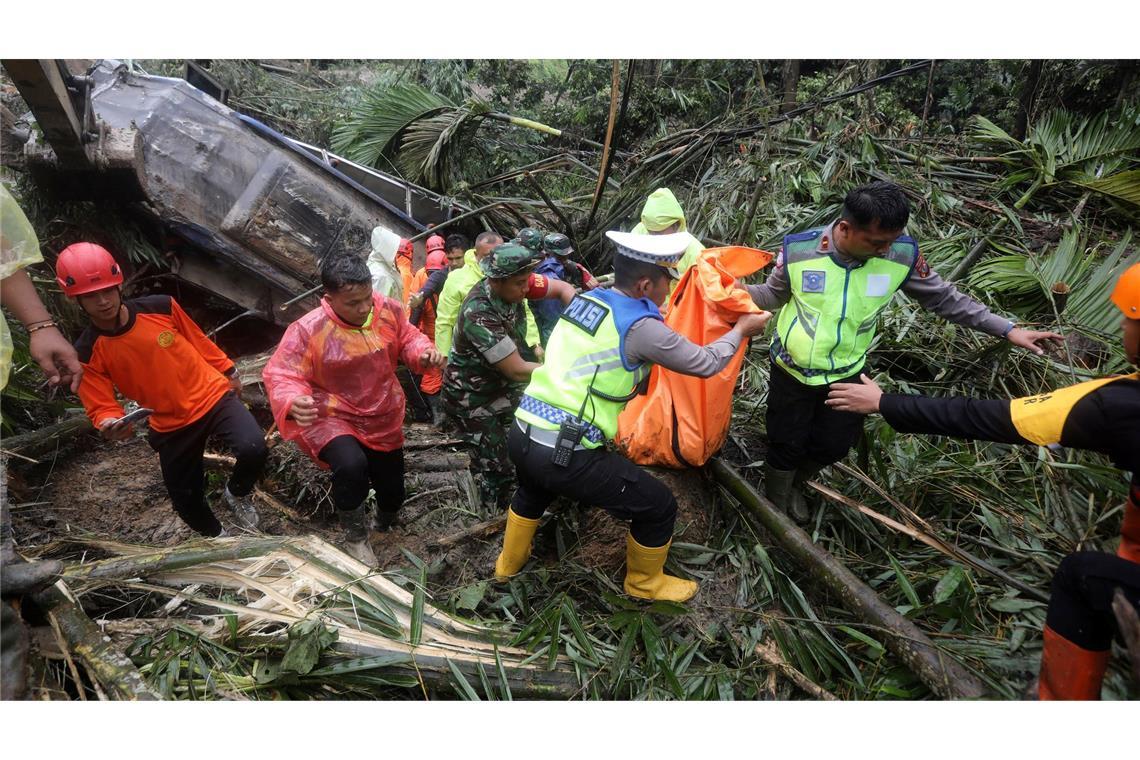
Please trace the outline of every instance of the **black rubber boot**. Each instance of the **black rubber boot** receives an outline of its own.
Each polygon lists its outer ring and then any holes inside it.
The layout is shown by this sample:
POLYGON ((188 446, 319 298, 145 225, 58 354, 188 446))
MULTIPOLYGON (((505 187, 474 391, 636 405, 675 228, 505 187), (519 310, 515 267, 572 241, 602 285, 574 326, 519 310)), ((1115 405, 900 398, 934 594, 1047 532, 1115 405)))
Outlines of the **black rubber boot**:
POLYGON ((372 522, 373 530, 380 532, 385 532, 391 529, 397 522, 397 518, 398 512, 390 512, 377 509, 373 515, 372 522))
POLYGON ((815 478, 825 466, 811 460, 804 460, 797 469, 793 483, 793 492, 791 507, 793 517, 797 522, 806 523, 811 519, 811 512, 807 497, 807 482, 815 478))
POLYGON ((343 547, 349 555, 370 567, 376 567, 377 559, 368 542, 368 532, 365 526, 365 508, 363 504, 353 510, 343 510, 338 512, 338 518, 341 526, 344 530, 344 535, 342 541, 343 547))
POLYGON ((797 470, 783 470, 767 465, 765 469, 765 492, 768 499, 779 508, 789 515, 798 523, 805 523, 809 517, 802 492, 795 484, 797 470))

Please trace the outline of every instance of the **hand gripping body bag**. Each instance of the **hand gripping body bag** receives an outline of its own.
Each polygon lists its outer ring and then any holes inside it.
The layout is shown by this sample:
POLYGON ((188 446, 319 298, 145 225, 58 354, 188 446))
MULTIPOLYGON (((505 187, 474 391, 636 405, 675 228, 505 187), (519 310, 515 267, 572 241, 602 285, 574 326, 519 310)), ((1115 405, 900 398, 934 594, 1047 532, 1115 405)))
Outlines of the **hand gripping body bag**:
MULTIPOLYGON (((708 378, 688 377, 655 365, 651 371, 647 393, 630 401, 619 417, 618 431, 615 441, 619 449, 635 463, 679 468, 702 466, 724 444, 731 420, 733 392, 746 349, 744 343, 720 373, 708 378)), ((760 312, 745 289, 736 285, 736 280, 757 272, 772 260, 773 253, 739 246, 706 249, 681 278, 669 301, 665 324, 698 345, 705 345, 725 335, 742 314, 760 312)))

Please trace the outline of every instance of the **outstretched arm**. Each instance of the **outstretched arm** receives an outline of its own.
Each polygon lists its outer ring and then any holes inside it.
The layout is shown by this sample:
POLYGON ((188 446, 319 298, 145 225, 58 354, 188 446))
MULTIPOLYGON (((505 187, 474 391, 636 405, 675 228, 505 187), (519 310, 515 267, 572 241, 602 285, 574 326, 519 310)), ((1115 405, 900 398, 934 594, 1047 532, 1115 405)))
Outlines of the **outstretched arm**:
POLYGON ((836 410, 862 414, 881 413, 888 424, 900 432, 930 434, 1017 444, 1029 443, 1017 431, 1011 420, 1009 399, 976 399, 965 397, 932 397, 904 394, 884 394, 879 386, 866 375, 861 375, 861 383, 836 383, 831 386, 826 404, 836 410))
POLYGON ((1016 327, 1012 321, 993 313, 984 305, 958 290, 954 284, 943 279, 920 258, 914 273, 903 283, 902 290, 924 308, 937 314, 947 320, 996 337, 1002 337, 1014 344, 1041 356, 1050 342, 1058 342, 1063 339, 1059 334, 1047 331, 1033 331, 1016 327))
POLYGON ((52 316, 43 305, 27 272, 21 269, 0 281, 0 301, 29 331, 29 352, 48 378, 49 384, 55 386, 62 383, 74 392, 78 390, 83 370, 76 351, 53 323, 52 316))
POLYGON ((651 362, 681 374, 706 378, 720 373, 736 353, 744 339, 761 333, 771 316, 767 311, 759 314, 745 314, 726 335, 704 346, 694 343, 655 319, 643 319, 631 327, 626 335, 625 349, 626 357, 635 362, 651 362))

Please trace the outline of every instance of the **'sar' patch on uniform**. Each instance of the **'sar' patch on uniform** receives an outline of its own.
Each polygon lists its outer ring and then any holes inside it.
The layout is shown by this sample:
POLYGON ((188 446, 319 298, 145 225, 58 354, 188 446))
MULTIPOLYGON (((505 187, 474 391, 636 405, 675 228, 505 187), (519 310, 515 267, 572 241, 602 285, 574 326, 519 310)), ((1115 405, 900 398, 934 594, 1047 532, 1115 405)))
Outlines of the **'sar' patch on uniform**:
POLYGON ((915 265, 915 272, 919 278, 924 279, 928 277, 931 273, 931 269, 928 263, 920 252, 915 265))
POLYGON ((560 318, 569 321, 587 332, 593 337, 608 314, 608 309, 598 303, 576 295, 560 315, 560 318))
POLYGON ((802 274, 801 287, 801 291, 805 293, 820 293, 824 292, 826 283, 826 272, 815 270, 805 270, 802 274))
POLYGON ((157 342, 160 347, 167 348, 174 344, 174 334, 170 331, 162 331, 157 337, 157 342))

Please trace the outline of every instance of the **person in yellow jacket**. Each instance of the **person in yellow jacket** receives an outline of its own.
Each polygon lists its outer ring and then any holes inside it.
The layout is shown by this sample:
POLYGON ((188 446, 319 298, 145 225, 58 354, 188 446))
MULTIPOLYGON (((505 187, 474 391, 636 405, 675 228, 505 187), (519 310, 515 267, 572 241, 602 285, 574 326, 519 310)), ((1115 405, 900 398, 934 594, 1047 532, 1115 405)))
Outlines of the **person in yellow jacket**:
MULTIPOLYGON (((488 256, 495 247, 503 242, 501 235, 488 231, 479 234, 475 241, 475 247, 465 253, 463 266, 450 272, 436 305, 435 340, 437 351, 446 358, 449 354, 452 346, 454 331, 462 304, 472 288, 485 277, 481 262, 488 256)), ((526 339, 528 346, 540 346, 540 334, 529 306, 524 306, 527 324, 526 339)))
POLYGON ((680 233, 687 235, 689 239, 682 256, 677 265, 678 272, 682 274, 695 263, 700 254, 704 249, 704 245, 687 230, 687 222, 683 211, 672 191, 667 188, 659 188, 649 195, 641 215, 641 222, 633 228, 632 233, 656 235, 680 233))

